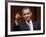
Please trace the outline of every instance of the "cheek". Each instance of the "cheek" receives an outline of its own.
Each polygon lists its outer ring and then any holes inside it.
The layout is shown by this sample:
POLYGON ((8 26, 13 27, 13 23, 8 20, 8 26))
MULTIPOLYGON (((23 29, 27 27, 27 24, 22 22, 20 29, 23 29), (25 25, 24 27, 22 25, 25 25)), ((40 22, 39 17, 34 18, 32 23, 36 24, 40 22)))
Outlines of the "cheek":
POLYGON ((23 18, 25 19, 26 17, 24 14, 23 18))
POLYGON ((29 16, 32 16, 30 13, 29 16))
POLYGON ((24 16, 23 16, 24 18, 26 17, 24 16))

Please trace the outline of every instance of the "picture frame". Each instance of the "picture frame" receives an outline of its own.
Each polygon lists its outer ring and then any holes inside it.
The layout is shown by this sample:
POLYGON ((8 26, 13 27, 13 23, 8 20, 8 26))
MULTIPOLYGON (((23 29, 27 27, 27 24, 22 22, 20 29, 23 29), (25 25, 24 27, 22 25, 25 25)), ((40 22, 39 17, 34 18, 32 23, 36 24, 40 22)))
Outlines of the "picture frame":
POLYGON ((43 2, 33 2, 21 1, 5 1, 5 8, 6 6, 5 11, 5 20, 6 18, 5 23, 5 36, 19 36, 32 35, 38 35, 45 34, 45 3, 43 2), (15 5, 20 6, 32 6, 37 7, 41 7, 41 30, 37 31, 31 31, 33 32, 27 31, 16 31, 14 32, 10 31, 11 26, 10 23, 11 25, 11 21, 10 17, 11 19, 10 15, 11 17, 10 13, 11 15, 10 11, 11 12, 10 8, 12 7, 10 6, 17 6, 15 5))

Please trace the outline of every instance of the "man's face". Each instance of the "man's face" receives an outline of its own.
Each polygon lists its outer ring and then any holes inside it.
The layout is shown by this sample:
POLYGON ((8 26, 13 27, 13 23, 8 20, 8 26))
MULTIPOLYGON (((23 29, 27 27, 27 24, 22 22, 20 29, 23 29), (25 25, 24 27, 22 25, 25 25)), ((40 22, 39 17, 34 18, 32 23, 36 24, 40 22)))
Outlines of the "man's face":
POLYGON ((31 19, 32 13, 30 10, 31 9, 26 9, 24 10, 23 11, 23 16, 26 21, 29 21, 31 19))

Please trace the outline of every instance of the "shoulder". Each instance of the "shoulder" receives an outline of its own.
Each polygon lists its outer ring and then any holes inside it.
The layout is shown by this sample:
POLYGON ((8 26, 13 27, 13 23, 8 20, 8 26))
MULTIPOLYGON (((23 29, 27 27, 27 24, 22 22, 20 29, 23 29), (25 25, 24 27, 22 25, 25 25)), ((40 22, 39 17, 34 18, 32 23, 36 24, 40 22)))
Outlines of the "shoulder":
POLYGON ((33 25, 36 30, 40 30, 41 28, 41 27, 39 22, 33 21, 33 25))
POLYGON ((33 22, 32 20, 33 24, 38 25, 36 24, 40 24, 38 22, 33 20, 33 22))

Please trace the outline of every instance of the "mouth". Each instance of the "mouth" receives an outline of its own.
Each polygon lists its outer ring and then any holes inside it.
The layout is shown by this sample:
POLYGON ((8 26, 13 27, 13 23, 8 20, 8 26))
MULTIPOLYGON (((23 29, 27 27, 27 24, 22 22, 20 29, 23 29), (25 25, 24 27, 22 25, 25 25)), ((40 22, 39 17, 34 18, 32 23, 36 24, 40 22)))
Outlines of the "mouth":
POLYGON ((30 20, 30 17, 27 17, 26 20, 30 20))

